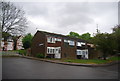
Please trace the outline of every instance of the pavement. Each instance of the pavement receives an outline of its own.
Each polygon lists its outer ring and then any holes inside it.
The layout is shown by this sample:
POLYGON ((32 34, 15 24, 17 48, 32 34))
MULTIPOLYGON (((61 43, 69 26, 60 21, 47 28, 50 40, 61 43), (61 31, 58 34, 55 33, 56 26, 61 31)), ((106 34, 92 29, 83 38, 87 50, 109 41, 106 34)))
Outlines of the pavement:
POLYGON ((105 64, 89 64, 75 63, 67 62, 63 62, 56 60, 51 60, 39 58, 27 56, 19 56, 21 57, 31 59, 43 61, 53 63, 66 65, 79 66, 92 67, 100 67, 109 66, 120 63, 120 61, 117 61, 105 64))
POLYGON ((110 66, 104 67, 87 67, 79 66, 81 67, 68 65, 54 63, 42 61, 36 60, 35 58, 29 57, 29 59, 18 57, 3 57, 2 60, 2 79, 118 79, 118 65, 116 64, 110 66))

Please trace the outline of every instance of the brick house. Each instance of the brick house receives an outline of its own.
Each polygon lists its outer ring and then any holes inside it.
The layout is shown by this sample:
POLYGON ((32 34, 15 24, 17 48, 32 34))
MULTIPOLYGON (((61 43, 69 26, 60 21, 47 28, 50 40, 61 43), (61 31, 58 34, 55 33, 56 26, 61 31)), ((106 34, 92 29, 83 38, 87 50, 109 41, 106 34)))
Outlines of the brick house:
POLYGON ((23 36, 21 35, 19 36, 18 36, 16 48, 16 50, 20 50, 25 48, 23 48, 23 43, 22 42, 23 36))
POLYGON ((64 58, 79 59, 89 59, 89 53, 90 55, 89 51, 90 45, 84 40, 80 39, 67 36, 59 34, 51 33, 43 31, 37 31, 33 38, 32 43, 31 52, 32 56, 37 56, 35 55, 40 53, 45 55, 45 57, 56 58, 64 58))
MULTIPOLYGON (((2 38, 1 43, 1 51, 3 51, 14 50, 14 42, 12 38, 13 37, 8 37, 7 41, 4 40, 4 38, 2 38)), ((23 46, 22 42, 23 36, 18 36, 17 41, 16 50, 19 50, 24 49, 23 46)))

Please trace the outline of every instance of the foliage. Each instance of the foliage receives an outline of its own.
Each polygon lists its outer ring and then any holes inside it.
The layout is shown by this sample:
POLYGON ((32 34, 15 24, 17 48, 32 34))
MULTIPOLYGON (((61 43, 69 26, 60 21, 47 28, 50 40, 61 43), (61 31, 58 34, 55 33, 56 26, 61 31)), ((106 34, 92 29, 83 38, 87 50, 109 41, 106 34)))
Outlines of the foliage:
POLYGON ((78 37, 84 40, 90 41, 91 39, 92 38, 90 33, 85 33, 79 36, 81 37, 78 37))
POLYGON ((114 57, 111 57, 107 60, 112 61, 120 61, 120 57, 116 56, 112 56, 114 57))
POLYGON ((95 37, 94 35, 93 42, 96 46, 97 49, 102 51, 103 52, 103 56, 105 60, 107 56, 110 55, 114 54, 114 50, 116 49, 116 42, 114 40, 114 36, 112 34, 104 33, 98 33, 98 35, 97 33, 95 37))
POLYGON ((22 39, 23 47, 26 49, 31 47, 31 45, 33 36, 29 33, 22 39))
POLYGON ((26 55, 26 50, 18 50, 19 54, 24 55, 22 54, 26 55))
POLYGON ((120 42, 119 44, 120 40, 120 25, 118 25, 113 28, 113 33, 112 34, 114 35, 115 39, 113 40, 115 40, 117 44, 117 48, 116 52, 119 53, 120 53, 120 42))
POLYGON ((78 38, 85 40, 90 41, 91 39, 92 38, 90 33, 85 33, 81 35, 77 34, 79 33, 73 32, 72 31, 68 34, 70 35, 66 35, 68 36, 78 38))
POLYGON ((79 34, 75 32, 70 31, 72 32, 68 33, 70 34, 68 35, 67 36, 79 38, 79 34))
POLYGON ((39 53, 35 56, 38 58, 44 58, 45 57, 44 54, 39 53))

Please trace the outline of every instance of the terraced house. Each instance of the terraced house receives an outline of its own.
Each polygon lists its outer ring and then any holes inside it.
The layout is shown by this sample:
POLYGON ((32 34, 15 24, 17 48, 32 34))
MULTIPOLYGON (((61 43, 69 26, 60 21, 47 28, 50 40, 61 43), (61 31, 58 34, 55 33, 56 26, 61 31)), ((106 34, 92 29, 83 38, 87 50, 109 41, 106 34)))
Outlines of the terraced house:
POLYGON ((90 44, 89 44, 84 40, 80 39, 67 36, 59 34, 51 33, 43 31, 37 31, 37 32, 34 36, 32 42, 31 52, 32 56, 36 56, 36 54, 40 54, 40 53, 45 55, 45 57, 54 58, 60 58, 58 59, 63 58, 80 59, 89 59, 89 50, 90 44))

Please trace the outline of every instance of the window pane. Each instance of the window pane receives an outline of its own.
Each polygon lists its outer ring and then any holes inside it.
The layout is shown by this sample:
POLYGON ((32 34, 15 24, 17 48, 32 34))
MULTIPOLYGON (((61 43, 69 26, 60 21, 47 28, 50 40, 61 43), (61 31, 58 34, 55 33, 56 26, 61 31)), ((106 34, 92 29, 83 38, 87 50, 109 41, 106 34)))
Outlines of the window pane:
POLYGON ((47 50, 47 53, 49 53, 49 47, 47 50))
POLYGON ((70 45, 74 45, 74 41, 70 41, 69 44, 70 45))
POLYGON ((52 49, 50 49, 50 53, 52 53, 52 49))

